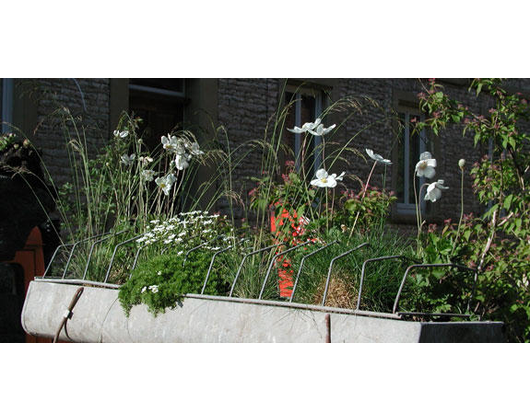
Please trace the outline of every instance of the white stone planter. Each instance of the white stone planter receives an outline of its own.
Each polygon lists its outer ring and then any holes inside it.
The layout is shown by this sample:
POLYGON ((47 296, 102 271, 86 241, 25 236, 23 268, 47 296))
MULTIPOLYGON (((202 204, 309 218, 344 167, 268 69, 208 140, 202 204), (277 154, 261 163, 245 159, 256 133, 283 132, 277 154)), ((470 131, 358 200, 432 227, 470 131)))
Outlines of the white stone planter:
POLYGON ((118 301, 118 290, 114 287, 101 287, 94 283, 70 280, 37 279, 30 284, 22 314, 22 325, 27 333, 35 336, 53 338, 76 292, 83 285, 83 292, 73 309, 60 335, 60 340, 78 342, 304 342, 308 343, 327 342, 385 342, 389 343, 408 342, 502 342, 502 322, 416 322, 400 320, 398 315, 376 313, 280 302, 199 295, 187 295, 180 306, 154 317, 143 304, 133 308, 128 319, 118 301))

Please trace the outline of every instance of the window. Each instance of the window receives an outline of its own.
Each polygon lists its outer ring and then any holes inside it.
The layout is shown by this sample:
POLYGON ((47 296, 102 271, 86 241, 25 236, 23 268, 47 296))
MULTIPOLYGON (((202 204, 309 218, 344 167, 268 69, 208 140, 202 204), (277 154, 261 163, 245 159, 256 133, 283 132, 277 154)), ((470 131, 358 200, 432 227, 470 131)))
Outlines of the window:
POLYGON ((164 95, 171 96, 184 97, 184 79, 172 78, 151 78, 147 79, 135 78, 131 78, 129 81, 130 88, 134 90, 145 91, 153 93, 158 93, 164 95))
MULTIPOLYGON (((286 130, 284 131, 284 142, 287 148, 284 154, 284 165, 286 161, 295 161, 295 170, 302 171, 302 162, 306 163, 303 168, 306 175, 312 176, 322 164, 322 151, 320 145, 322 141, 321 137, 314 137, 308 136, 307 139, 311 141, 309 144, 304 144, 305 133, 292 133, 286 130)), ((322 90, 298 88, 290 91, 288 90, 285 96, 285 105, 293 102, 285 121, 286 127, 291 128, 295 126, 300 127, 307 122, 312 122, 321 115, 324 107, 322 90)))
POLYGON ((184 107, 186 102, 185 87, 185 79, 173 79, 155 78, 149 79, 131 78, 129 81, 129 110, 136 116, 141 118, 140 131, 145 144, 151 151, 160 144, 160 136, 168 133, 181 125, 184 119, 184 107))
POLYGON ((13 120, 13 79, 3 78, 5 79, 0 79, 0 114, 2 123, 1 126, 1 133, 11 132, 10 124, 12 124, 13 120))
MULTIPOLYGON (((395 214, 399 216, 415 216, 416 209, 414 187, 415 167, 421 153, 428 151, 435 154, 431 143, 428 139, 425 130, 418 132, 414 130, 413 122, 418 121, 423 121, 424 117, 416 108, 401 106, 398 108, 399 126, 399 132, 397 146, 394 151, 395 172, 394 173, 394 190, 398 199, 395 208, 395 214)), ((424 195, 422 189, 422 194, 419 196, 421 212, 426 212, 426 204, 423 199, 424 195)), ((419 190, 421 185, 428 181, 424 178, 418 178, 416 181, 416 191, 419 195, 419 190)))

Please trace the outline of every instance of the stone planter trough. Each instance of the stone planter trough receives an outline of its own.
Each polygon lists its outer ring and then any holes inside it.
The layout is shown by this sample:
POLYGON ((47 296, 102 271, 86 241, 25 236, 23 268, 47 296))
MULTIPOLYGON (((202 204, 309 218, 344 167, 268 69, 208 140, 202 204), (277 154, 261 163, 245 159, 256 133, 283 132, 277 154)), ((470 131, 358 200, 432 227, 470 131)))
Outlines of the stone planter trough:
POLYGON ((77 342, 235 342, 295 342, 316 343, 322 342, 341 343, 366 342, 399 343, 414 342, 500 342, 504 340, 502 331, 503 323, 462 321, 454 322, 418 322, 404 320, 400 314, 370 312, 284 302, 201 295, 187 295, 179 306, 155 317, 142 305, 133 308, 128 319, 118 301, 118 286, 82 280, 68 279, 36 278, 30 285, 22 312, 22 326, 27 333, 39 337, 53 338, 60 327, 59 340, 77 342), (76 296, 78 299, 71 311, 67 310, 76 296))

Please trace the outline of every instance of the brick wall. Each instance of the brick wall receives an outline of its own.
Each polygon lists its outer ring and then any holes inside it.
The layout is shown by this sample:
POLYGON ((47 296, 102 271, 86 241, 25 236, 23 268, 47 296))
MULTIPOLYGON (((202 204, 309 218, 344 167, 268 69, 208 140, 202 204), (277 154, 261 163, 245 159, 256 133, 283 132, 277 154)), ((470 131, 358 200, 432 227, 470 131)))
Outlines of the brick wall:
MULTIPOLYGON (((218 118, 219 124, 224 126, 232 148, 242 145, 251 140, 263 140, 266 126, 269 119, 274 113, 278 105, 279 95, 279 81, 275 79, 220 79, 218 97, 218 118)), ((258 149, 254 150, 248 147, 242 147, 235 156, 236 160, 245 156, 234 177, 236 192, 244 197, 248 196, 248 192, 254 185, 247 178, 260 175, 261 154, 258 149)), ((220 210, 226 210, 228 202, 224 201, 220 204, 220 210)), ((243 213, 239 211, 238 216, 242 217, 243 213)))
POLYGON ((110 102, 110 86, 109 79, 33 79, 20 81, 24 94, 31 95, 37 106, 37 126, 34 133, 26 133, 38 148, 42 150, 43 159, 48 169, 58 184, 68 181, 69 177, 69 160, 65 141, 76 136, 73 123, 69 122, 67 127, 71 130, 69 134, 64 131, 61 122, 63 118, 70 118, 61 108, 67 108, 70 112, 78 127, 84 126, 86 130, 84 132, 89 149, 92 154, 106 142, 109 134, 110 102))

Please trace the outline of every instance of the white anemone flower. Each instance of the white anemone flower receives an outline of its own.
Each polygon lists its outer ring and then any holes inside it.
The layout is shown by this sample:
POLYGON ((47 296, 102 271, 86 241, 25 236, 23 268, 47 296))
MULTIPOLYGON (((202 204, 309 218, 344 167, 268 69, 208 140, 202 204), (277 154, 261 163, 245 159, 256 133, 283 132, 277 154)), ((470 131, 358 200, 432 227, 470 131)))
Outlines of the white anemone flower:
POLYGON ((169 192, 172 186, 176 180, 176 178, 173 174, 169 174, 164 177, 159 178, 161 177, 155 179, 156 184, 160 187, 166 196, 169 195, 169 192))
POLYGON ((286 129, 289 131, 298 134, 307 132, 307 131, 315 129, 317 126, 321 124, 321 120, 322 119, 318 118, 313 122, 308 122, 303 124, 301 128, 296 126, 292 129, 286 129))
POLYGON ((309 129, 308 131, 315 136, 322 136, 327 134, 331 131, 336 127, 336 123, 331 126, 327 128, 324 127, 323 124, 318 124, 315 129, 309 129))
POLYGON ((132 154, 129 156, 125 154, 121 156, 121 161, 125 166, 129 166, 132 165, 136 157, 136 155, 134 154, 132 154))
POLYGON ((189 165, 188 158, 188 156, 184 154, 176 154, 175 161, 175 165, 178 170, 182 170, 186 169, 189 165))
POLYGON ((171 136, 169 133, 168 136, 162 136, 161 138, 161 142, 163 146, 164 149, 172 152, 179 153, 184 153, 185 151, 183 147, 176 136, 171 136))
POLYGON ((148 164, 153 162, 153 158, 152 158, 148 156, 138 157, 139 162, 144 166, 148 164))
POLYGON ((153 181, 154 177, 156 174, 157 173, 153 170, 143 170, 142 172, 142 176, 144 180, 149 181, 147 182, 153 181))
POLYGON ((419 177, 425 177, 431 179, 435 176, 435 168, 437 164, 436 159, 432 158, 431 152, 424 152, 420 155, 420 159, 415 168, 416 175, 419 177))
POLYGON ((168 136, 161 136, 161 144, 162 144, 164 149, 169 150, 173 150, 176 145, 177 144, 173 144, 171 140, 171 137, 168 133, 168 136))
POLYGON ((373 152, 373 150, 366 148, 366 152, 370 158, 379 163, 381 163, 385 165, 390 165, 393 163, 388 159, 383 158, 381 155, 380 155, 373 152))
POLYGON ((341 173, 341 175, 337 177, 337 175, 333 174, 329 175, 325 169, 319 169, 316 173, 316 179, 312 180, 309 184, 322 188, 333 188, 337 185, 337 181, 342 181, 345 172, 341 173))
POLYGON ((191 154, 191 155, 198 156, 204 154, 204 153, 200 148, 199 144, 196 142, 194 142, 189 145, 189 150, 191 154))
POLYGON ((424 198, 426 201, 430 201, 435 202, 440 199, 442 194, 442 190, 446 190, 450 188, 444 185, 444 180, 439 180, 437 181, 432 183, 428 185, 427 190, 427 192, 424 198))
POLYGON ((308 132, 316 136, 321 136, 325 135, 335 128, 336 124, 333 125, 327 128, 323 125, 320 118, 318 118, 313 122, 308 122, 303 124, 301 128, 296 126, 292 129, 286 129, 289 131, 297 134, 302 133, 308 132))

